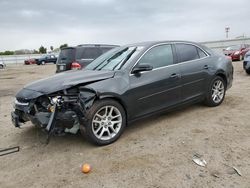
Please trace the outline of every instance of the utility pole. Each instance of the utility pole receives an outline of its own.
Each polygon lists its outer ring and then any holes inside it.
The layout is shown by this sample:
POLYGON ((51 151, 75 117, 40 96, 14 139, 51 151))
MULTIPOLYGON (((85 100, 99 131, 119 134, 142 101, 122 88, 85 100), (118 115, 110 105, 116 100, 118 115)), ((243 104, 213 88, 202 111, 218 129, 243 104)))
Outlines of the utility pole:
POLYGON ((226 36, 227 40, 229 35, 228 34, 230 30, 230 27, 226 26, 228 27, 225 27, 226 36))

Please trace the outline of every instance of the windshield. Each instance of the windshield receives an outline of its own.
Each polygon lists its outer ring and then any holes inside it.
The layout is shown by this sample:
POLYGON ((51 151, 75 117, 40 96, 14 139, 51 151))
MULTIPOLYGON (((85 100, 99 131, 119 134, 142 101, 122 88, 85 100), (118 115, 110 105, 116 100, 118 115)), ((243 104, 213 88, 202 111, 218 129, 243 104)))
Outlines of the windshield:
POLYGON ((120 70, 129 60, 134 58, 143 48, 144 47, 120 47, 111 50, 101 56, 88 65, 85 69, 92 70, 120 70))
POLYGON ((231 46, 225 49, 228 50, 240 50, 240 45, 234 45, 236 46, 231 46))

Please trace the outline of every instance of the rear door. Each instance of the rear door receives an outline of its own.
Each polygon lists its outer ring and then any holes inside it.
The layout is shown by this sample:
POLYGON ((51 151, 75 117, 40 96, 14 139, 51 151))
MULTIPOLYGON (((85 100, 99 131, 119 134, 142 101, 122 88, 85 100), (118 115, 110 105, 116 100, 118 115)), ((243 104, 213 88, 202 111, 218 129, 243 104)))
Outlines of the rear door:
POLYGON ((178 62, 180 69, 182 78, 181 79, 182 88, 181 91, 182 101, 186 101, 200 96, 203 95, 206 91, 208 79, 208 72, 211 67, 209 66, 207 58, 209 57, 207 53, 197 46, 192 44, 180 43, 176 43, 178 44, 175 44, 177 55, 178 62))
POLYGON ((71 64, 75 59, 74 60, 75 54, 75 48, 65 48, 61 50, 57 60, 57 68, 56 72, 60 72, 64 71, 72 69, 71 68, 71 64))
POLYGON ((130 75, 130 90, 128 94, 128 98, 131 99, 129 109, 130 112, 132 112, 131 118, 135 118, 158 111, 159 110, 172 106, 180 102, 180 71, 177 65, 174 64, 174 58, 171 44, 165 44, 154 47, 145 53, 139 61, 137 65, 143 64, 147 64, 152 66, 154 70, 143 72, 139 75, 133 74, 130 75))
POLYGON ((101 47, 79 47, 78 49, 77 47, 76 56, 76 61, 81 64, 82 69, 83 68, 93 61, 95 59, 98 57, 102 54, 100 48, 101 47))

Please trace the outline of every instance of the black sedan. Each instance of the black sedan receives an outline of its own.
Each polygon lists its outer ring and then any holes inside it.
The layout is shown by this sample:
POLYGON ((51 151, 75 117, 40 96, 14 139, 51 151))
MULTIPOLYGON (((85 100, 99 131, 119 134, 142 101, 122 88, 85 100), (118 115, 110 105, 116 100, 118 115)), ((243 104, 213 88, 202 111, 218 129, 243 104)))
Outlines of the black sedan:
POLYGON ((149 42, 129 45, 116 48, 104 54, 95 60, 83 70, 79 71, 69 71, 26 85, 22 90, 17 93, 15 103, 15 111, 12 112, 12 120, 15 126, 19 127, 25 122, 30 120, 34 124, 47 132, 48 135, 65 132, 76 133, 80 130, 86 137, 90 141, 98 145, 107 145, 117 140, 130 122, 156 113, 175 108, 179 106, 199 102, 204 102, 207 106, 214 107, 220 105, 223 101, 227 89, 232 86, 233 74, 233 68, 231 60, 215 53, 209 49, 203 46, 192 42, 176 41, 164 41, 162 42, 149 42))

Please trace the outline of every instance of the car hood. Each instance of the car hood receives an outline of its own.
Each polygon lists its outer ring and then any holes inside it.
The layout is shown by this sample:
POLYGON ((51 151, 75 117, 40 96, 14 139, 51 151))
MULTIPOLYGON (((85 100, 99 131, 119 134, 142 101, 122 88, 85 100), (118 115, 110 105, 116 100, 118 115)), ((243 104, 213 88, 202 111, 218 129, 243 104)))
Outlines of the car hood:
POLYGON ((38 92, 45 94, 49 94, 55 92, 65 89, 70 88, 70 87, 82 84, 84 85, 106 79, 112 78, 114 75, 114 71, 99 71, 85 70, 82 70, 78 71, 69 71, 61 73, 59 73, 53 76, 49 77, 45 79, 39 80, 25 86, 24 89, 32 90, 38 92))

